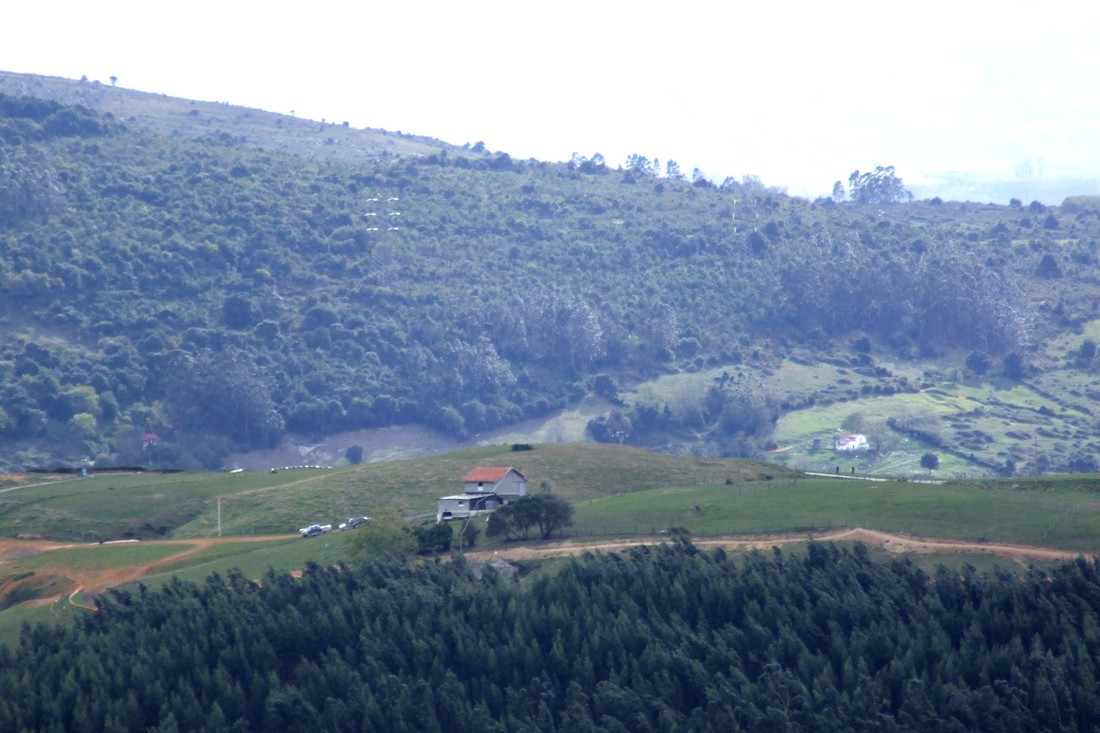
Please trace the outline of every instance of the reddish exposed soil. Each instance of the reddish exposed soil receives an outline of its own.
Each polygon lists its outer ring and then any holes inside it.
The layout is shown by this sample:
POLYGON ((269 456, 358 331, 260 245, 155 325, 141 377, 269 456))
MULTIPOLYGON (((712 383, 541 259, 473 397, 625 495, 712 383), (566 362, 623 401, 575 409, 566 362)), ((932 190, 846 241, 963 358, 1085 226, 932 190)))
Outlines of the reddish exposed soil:
MULTIPOLYGON (((154 574, 161 568, 213 546, 230 543, 252 542, 292 538, 297 535, 273 535, 269 536, 185 539, 142 542, 143 544, 170 545, 185 545, 178 553, 150 562, 113 568, 103 571, 80 571, 66 568, 64 575, 74 581, 74 587, 68 591, 70 603, 88 608, 92 607, 79 601, 78 594, 92 595, 154 574)), ((74 548, 84 546, 90 549, 99 545, 84 545, 73 543, 0 539, 0 575, 4 562, 55 550, 74 548)))

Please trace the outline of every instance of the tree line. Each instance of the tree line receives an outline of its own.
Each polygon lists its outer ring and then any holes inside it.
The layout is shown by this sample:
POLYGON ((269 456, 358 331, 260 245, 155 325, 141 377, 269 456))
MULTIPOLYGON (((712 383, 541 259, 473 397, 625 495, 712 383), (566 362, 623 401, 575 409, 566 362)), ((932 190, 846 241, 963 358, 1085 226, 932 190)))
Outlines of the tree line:
POLYGON ((1044 571, 978 573, 971 568, 924 573, 906 558, 874 563, 865 548, 811 543, 804 553, 756 552, 737 558, 681 542, 573 558, 556 570, 507 582, 488 567, 477 581, 462 557, 446 563, 361 562, 356 568, 309 566, 300 579, 271 571, 258 583, 233 572, 196 584, 173 580, 156 591, 144 586, 113 592, 99 610, 70 625, 25 627, 16 646, 0 650, 0 730, 385 731, 498 731, 833 730, 920 731, 1093 730, 1100 722, 1100 696, 1095 685, 1100 657, 1100 566, 1083 559, 1044 571))

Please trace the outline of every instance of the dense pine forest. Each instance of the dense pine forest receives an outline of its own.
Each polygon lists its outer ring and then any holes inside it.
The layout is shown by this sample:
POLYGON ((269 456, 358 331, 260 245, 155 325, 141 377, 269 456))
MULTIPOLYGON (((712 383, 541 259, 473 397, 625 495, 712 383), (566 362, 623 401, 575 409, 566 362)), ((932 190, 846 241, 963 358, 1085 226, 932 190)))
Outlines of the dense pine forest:
MULTIPOLYGON (((996 205, 906 200, 902 179, 890 168, 848 176, 836 196, 812 201, 788 196, 751 176, 715 182, 638 154, 619 164, 592 152, 563 163, 518 160, 482 145, 419 147, 417 154, 363 154, 346 127, 315 122, 312 149, 290 148, 207 126, 212 116, 198 105, 171 131, 137 124, 135 95, 98 109, 30 96, 0 95, 0 467, 23 469, 95 460, 98 465, 140 465, 146 433, 159 436, 158 462, 180 468, 216 468, 230 451, 274 445, 287 432, 306 436, 401 423, 427 424, 458 438, 544 414, 590 393, 614 400, 620 387, 663 373, 726 367, 732 379, 716 385, 706 405, 687 414, 635 411, 630 439, 644 445, 647 432, 681 429, 719 455, 758 455, 783 401, 737 379, 738 365, 766 366, 797 348, 828 355, 879 352, 904 361, 958 349, 1010 379, 1023 379, 1040 339, 1095 317, 1098 302, 1095 253, 1100 205, 1084 196, 1055 207, 1017 201, 996 205)), ((596 424, 597 438, 613 439, 614 427, 596 424)), ((916 390, 900 379, 890 390, 916 390)))
POLYGON ((865 549, 813 544, 800 556, 756 552, 736 559, 682 542, 613 555, 585 555, 516 582, 487 569, 477 580, 465 560, 412 566, 366 562, 355 568, 310 566, 300 580, 274 571, 257 583, 234 573, 196 585, 175 581, 158 590, 117 591, 100 609, 73 626, 26 627, 16 648, 0 650, 0 729, 49 731, 148 730, 417 731, 783 731, 800 730, 1087 731, 1100 724, 1100 699, 1096 687, 1100 649, 1100 567, 1084 560, 1022 576, 939 570, 931 577, 905 559, 874 563, 865 549))

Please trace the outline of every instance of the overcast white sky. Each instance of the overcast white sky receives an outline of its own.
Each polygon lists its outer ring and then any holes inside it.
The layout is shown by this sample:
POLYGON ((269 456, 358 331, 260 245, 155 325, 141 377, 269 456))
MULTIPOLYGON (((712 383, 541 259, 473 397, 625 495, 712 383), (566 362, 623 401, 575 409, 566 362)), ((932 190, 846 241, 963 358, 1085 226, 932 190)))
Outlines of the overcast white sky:
POLYGON ((171 3, 122 0, 44 0, 5 7, 0 69, 73 78, 118 79, 118 86, 194 99, 220 101, 306 117, 426 135, 457 144, 479 142, 517 157, 557 160, 600 152, 615 166, 632 153, 678 162, 686 173, 697 167, 716 180, 753 174, 796 195, 823 195, 853 170, 892 164, 908 184, 932 184, 949 175, 1011 180, 1023 175, 1022 163, 1029 160, 1034 176, 1100 179, 1100 5, 1086 2, 826 2, 636 2, 559 0, 555 2, 395 0, 388 2, 205 0, 171 3))

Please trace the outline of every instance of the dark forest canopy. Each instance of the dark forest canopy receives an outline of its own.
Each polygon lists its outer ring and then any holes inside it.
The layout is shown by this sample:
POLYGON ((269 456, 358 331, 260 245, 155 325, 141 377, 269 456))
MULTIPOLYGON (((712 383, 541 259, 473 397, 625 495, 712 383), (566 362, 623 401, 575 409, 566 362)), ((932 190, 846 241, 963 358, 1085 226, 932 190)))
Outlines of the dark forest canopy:
POLYGON ((930 577, 905 559, 876 564, 859 544, 852 550, 811 543, 804 556, 754 553, 737 560, 683 543, 569 560, 556 572, 514 583, 489 570, 477 581, 465 561, 412 566, 365 563, 357 569, 310 566, 300 580, 271 571, 258 585, 235 573, 196 585, 175 581, 158 590, 117 591, 101 610, 70 627, 26 627, 15 649, 0 649, 0 730, 474 731, 851 730, 921 731, 1092 730, 1100 723, 1100 698, 1096 686, 1100 653, 1100 567, 1084 560, 1023 576, 940 570, 930 577))
MULTIPOLYGON (((595 389, 601 377, 611 385, 660 373, 775 359, 792 345, 825 351, 859 338, 903 359, 947 349, 979 350, 993 358, 1023 358, 1041 330, 1077 324, 1093 311, 1097 210, 961 204, 806 201, 766 187, 752 176, 715 185, 579 156, 567 165, 515 160, 505 154, 448 148, 416 157, 382 156, 352 161, 265 150, 223 131, 202 138, 154 133, 80 107, 0 96, 0 434, 0 466, 27 468, 95 457, 104 465, 143 463, 143 434, 159 435, 158 461, 181 468, 217 467, 228 451, 273 445, 287 431, 308 436, 416 421, 460 437, 546 413, 595 389)), ((740 396, 719 398, 692 429, 722 433, 740 396)), ((316 132, 321 148, 340 144, 321 126, 316 132)), ((775 406, 758 406, 763 420, 774 420, 775 406)))

